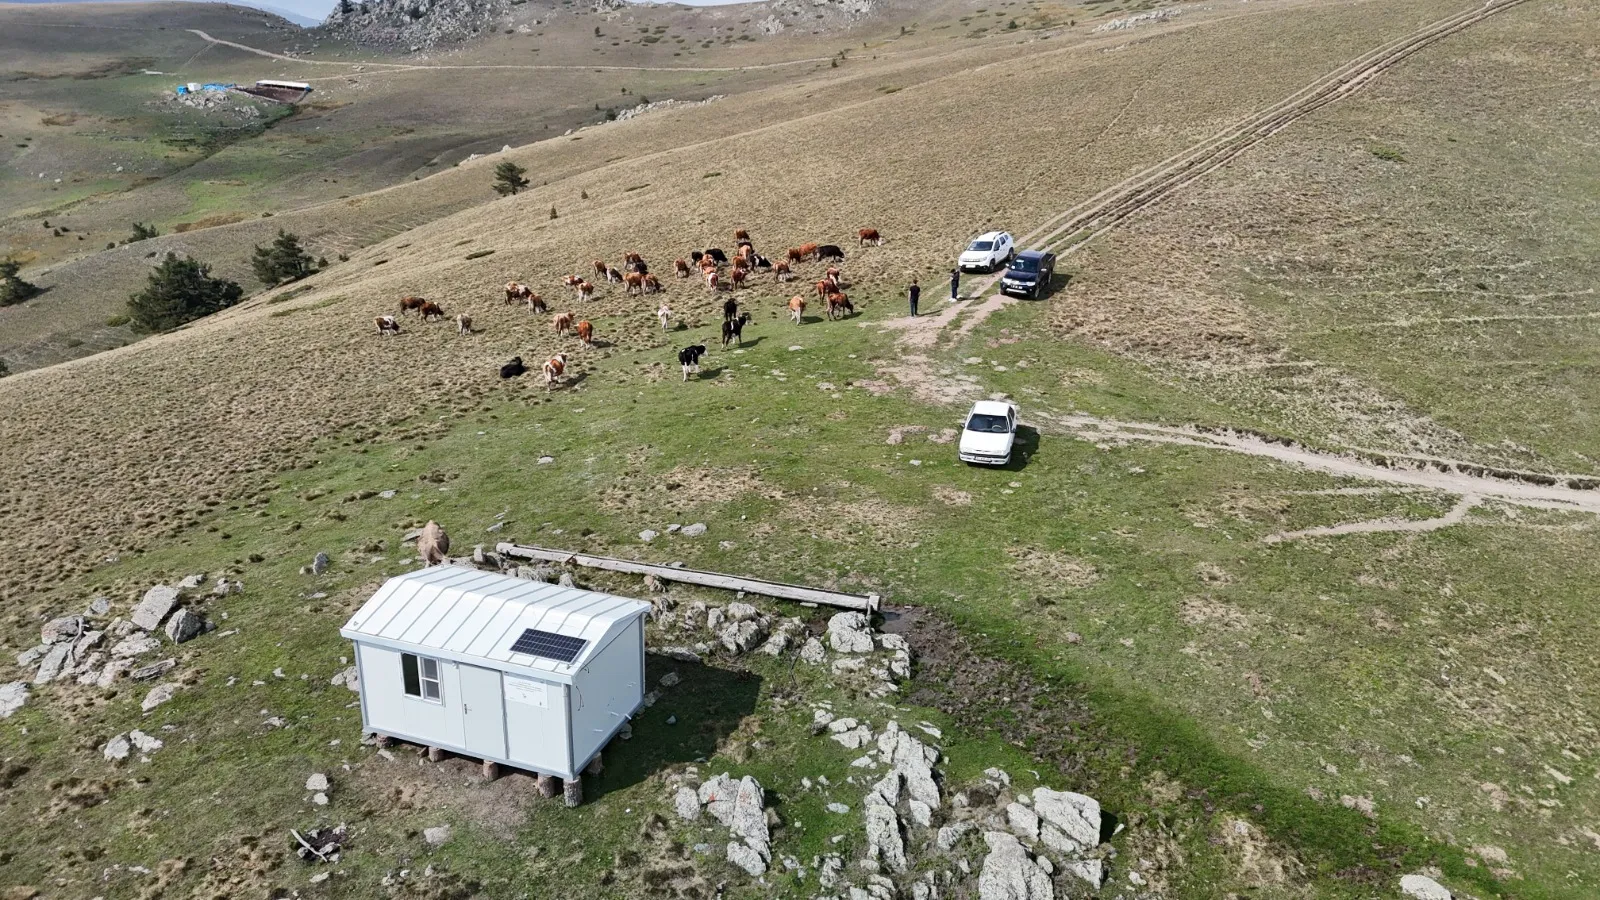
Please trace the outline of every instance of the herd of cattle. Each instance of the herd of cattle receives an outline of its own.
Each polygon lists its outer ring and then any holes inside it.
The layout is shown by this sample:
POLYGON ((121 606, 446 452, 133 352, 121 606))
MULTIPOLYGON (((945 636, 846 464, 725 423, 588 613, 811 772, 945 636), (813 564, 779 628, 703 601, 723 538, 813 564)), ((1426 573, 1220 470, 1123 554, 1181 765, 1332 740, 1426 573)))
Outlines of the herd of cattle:
MULTIPOLYGON (((681 279, 693 278, 696 271, 709 292, 734 291, 746 286, 757 271, 770 273, 777 284, 795 279, 795 266, 808 261, 831 263, 813 288, 831 321, 855 313, 854 305, 845 293, 840 265, 846 256, 839 245, 811 243, 788 249, 783 260, 777 262, 757 253, 746 229, 735 231, 736 251, 731 258, 720 248, 693 251, 688 258, 674 260, 674 274, 681 279)), ((664 293, 664 286, 639 253, 624 253, 624 269, 619 271, 602 260, 592 261, 593 278, 624 286, 626 296, 664 293)), ((400 300, 398 315, 381 315, 374 320, 380 336, 401 334, 401 320, 415 310, 424 323, 447 318, 440 304, 411 295, 400 300)), ((722 347, 742 342, 742 331, 751 321, 750 314, 740 311, 738 302, 730 296, 723 304, 722 347)), ((594 327, 588 320, 576 320, 570 311, 553 315, 552 328, 559 337, 574 333, 586 347, 594 346, 594 327)), ((528 285, 514 281, 504 285, 504 304, 523 304, 533 313, 549 312, 549 304, 528 285)), ((678 356, 684 379, 699 372, 700 359, 708 352, 703 344, 680 349, 678 356)), ((558 352, 542 366, 547 391, 563 379, 567 365, 567 354, 558 352)), ((580 301, 592 300, 597 286, 583 275, 566 275, 561 282, 580 301)), ((805 295, 794 295, 787 303, 788 316, 798 326, 808 305, 805 295)), ((500 368, 501 379, 517 378, 529 371, 519 355, 500 368)), ((863 228, 858 233, 858 246, 881 245, 885 242, 877 229, 863 228)), ((455 315, 458 334, 473 333, 473 319, 466 314, 455 315)), ((667 329, 674 313, 664 301, 655 313, 663 329, 667 329)))

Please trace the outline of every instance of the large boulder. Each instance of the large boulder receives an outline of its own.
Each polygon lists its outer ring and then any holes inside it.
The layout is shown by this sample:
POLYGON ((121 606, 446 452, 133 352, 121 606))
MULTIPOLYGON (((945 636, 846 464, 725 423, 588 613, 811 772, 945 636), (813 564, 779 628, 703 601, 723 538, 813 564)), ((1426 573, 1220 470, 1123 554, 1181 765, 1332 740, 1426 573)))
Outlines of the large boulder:
POLYGON ((141 703, 141 711, 148 712, 172 699, 179 687, 175 684, 167 683, 156 686, 149 691, 141 703))
POLYGON ((750 651, 760 644, 767 634, 764 623, 758 619, 731 622, 723 628, 719 635, 719 639, 723 646, 733 652, 742 654, 750 651))
POLYGON ((904 873, 908 868, 904 841, 901 833, 899 818, 894 808, 885 803, 875 794, 869 794, 866 799, 865 823, 869 857, 878 861, 880 865, 896 873, 904 873))
POLYGON ((737 842, 730 842, 727 846, 727 857, 729 862, 743 870, 753 877, 761 877, 767 870, 767 862, 758 851, 745 844, 737 842))
POLYGON ((753 777, 745 776, 739 783, 729 826, 734 835, 743 840, 766 859, 770 861, 770 836, 764 806, 764 789, 753 777))
POLYGON ((1050 874, 1034 860, 1014 835, 1003 832, 986 832, 983 837, 990 851, 985 858, 979 880, 979 900, 1054 900, 1054 887, 1050 874))
POLYGON ((1430 877, 1422 874, 1409 874, 1402 877, 1400 886, 1403 893, 1418 900, 1453 900, 1452 892, 1430 877))
POLYGON ((83 632, 85 627, 84 617, 78 616, 65 616, 48 621, 41 629, 41 642, 45 644, 54 644, 59 642, 76 640, 83 632))
POLYGON ((159 640, 147 634, 141 633, 136 633, 125 638, 111 648, 110 653, 113 658, 131 658, 142 655, 160 648, 161 644, 159 640))
POLYGON ((52 646, 42 660, 33 680, 33 684, 38 685, 49 683, 59 677, 63 673, 67 659, 72 650, 72 643, 59 643, 52 646))
POLYGON ((898 723, 892 722, 878 738, 879 752, 904 779, 907 793, 915 800, 935 809, 940 807, 942 800, 932 767, 939 757, 939 752, 898 727, 898 723))
POLYGON ((184 643, 203 633, 207 630, 207 623, 201 616, 186 609, 180 608, 168 620, 165 631, 170 640, 178 644, 184 643))
POLYGON ((689 821, 697 819, 700 812, 700 802, 696 792, 693 788, 685 787, 679 787, 676 792, 674 798, 674 807, 677 814, 680 818, 689 821))
POLYGON ((869 619, 866 615, 858 612, 844 612, 834 615, 828 622, 827 630, 830 644, 835 651, 849 653, 871 653, 874 648, 869 619))
POLYGON ((135 626, 146 631, 155 631, 180 602, 180 593, 176 588, 164 585, 156 585, 148 590, 129 617, 135 626))
POLYGON ((1049 846, 1061 852, 1071 852, 1096 846, 1100 840, 1101 811, 1097 801, 1088 796, 1071 792, 1057 791, 1040 787, 1033 792, 1034 808, 1042 822, 1053 828, 1041 830, 1041 835, 1049 846), (1070 847, 1061 841, 1063 837, 1071 842, 1070 847))
POLYGON ((24 705, 28 696, 28 685, 24 682, 19 681, 0 684, 0 719, 8 718, 24 705))

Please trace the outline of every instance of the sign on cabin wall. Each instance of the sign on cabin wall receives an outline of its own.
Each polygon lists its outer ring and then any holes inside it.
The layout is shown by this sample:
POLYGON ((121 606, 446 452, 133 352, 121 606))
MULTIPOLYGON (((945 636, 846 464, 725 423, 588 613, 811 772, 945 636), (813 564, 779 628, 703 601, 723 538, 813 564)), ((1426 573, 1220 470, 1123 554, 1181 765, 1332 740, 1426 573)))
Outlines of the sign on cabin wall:
POLYGON ((525 679, 507 675, 504 681, 505 696, 507 701, 542 708, 548 708, 548 686, 545 682, 525 679))

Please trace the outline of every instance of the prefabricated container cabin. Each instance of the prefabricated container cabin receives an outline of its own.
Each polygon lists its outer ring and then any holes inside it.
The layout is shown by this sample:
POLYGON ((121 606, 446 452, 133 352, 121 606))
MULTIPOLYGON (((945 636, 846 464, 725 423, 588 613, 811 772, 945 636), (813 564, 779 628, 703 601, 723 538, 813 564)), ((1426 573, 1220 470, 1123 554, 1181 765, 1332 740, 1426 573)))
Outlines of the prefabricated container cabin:
POLYGON ((648 602, 449 565, 426 568, 388 580, 343 626, 340 634, 355 644, 364 730, 578 783, 580 774, 643 704, 645 629, 648 602))

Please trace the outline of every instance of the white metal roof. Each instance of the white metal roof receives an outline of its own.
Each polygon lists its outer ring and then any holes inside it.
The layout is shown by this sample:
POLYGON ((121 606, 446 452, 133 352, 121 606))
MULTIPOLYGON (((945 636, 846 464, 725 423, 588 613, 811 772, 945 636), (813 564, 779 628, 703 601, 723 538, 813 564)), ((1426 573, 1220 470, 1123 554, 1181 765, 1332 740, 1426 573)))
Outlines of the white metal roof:
POLYGON ((339 633, 347 639, 409 652, 510 671, 521 671, 548 680, 567 682, 614 636, 651 608, 643 601, 529 580, 457 566, 433 566, 389 579, 350 619, 339 633), (510 650, 526 628, 584 639, 587 643, 570 664, 510 650))

